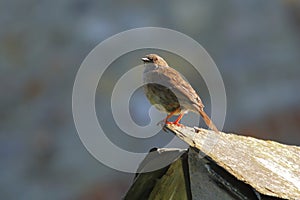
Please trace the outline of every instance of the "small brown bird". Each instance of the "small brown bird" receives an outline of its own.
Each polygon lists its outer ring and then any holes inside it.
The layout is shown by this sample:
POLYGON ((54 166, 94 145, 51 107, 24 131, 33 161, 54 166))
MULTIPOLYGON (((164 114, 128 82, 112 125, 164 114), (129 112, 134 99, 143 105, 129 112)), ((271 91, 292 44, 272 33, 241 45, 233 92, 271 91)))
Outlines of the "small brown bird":
POLYGON ((147 97, 151 104, 155 106, 159 111, 166 112, 168 116, 164 119, 165 124, 169 124, 182 125, 179 122, 183 116, 185 114, 189 111, 192 111, 201 115, 205 122, 208 127, 218 133, 218 130, 212 121, 209 117, 204 111, 204 106, 200 98, 190 84, 186 81, 183 78, 176 70, 168 66, 167 62, 162 58, 155 54, 149 54, 142 58, 142 60, 145 64, 145 69, 143 75, 144 87, 144 91, 147 97), (173 122, 169 122, 168 119, 174 115, 179 115, 177 119, 173 122))

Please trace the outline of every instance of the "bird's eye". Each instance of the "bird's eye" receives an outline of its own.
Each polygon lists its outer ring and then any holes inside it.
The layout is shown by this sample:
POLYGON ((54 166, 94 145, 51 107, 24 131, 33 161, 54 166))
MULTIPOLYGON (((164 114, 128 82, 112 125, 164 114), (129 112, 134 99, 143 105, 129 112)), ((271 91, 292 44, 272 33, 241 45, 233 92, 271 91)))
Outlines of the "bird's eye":
POLYGON ((142 61, 146 63, 153 62, 151 58, 147 57, 145 57, 141 59, 142 61))

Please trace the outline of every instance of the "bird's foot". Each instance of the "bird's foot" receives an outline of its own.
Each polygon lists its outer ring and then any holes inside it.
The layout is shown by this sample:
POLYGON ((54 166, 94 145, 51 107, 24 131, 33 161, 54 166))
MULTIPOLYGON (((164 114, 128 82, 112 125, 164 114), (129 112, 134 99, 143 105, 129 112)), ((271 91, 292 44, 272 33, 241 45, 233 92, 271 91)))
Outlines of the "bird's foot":
POLYGON ((179 123, 175 121, 176 122, 171 122, 163 120, 161 122, 160 120, 157 124, 157 125, 162 127, 162 129, 166 132, 168 132, 166 128, 166 125, 173 125, 178 126, 182 128, 185 127, 184 125, 179 123))
POLYGON ((172 122, 167 121, 165 124, 174 125, 181 127, 186 127, 184 125, 179 123, 178 121, 172 122))

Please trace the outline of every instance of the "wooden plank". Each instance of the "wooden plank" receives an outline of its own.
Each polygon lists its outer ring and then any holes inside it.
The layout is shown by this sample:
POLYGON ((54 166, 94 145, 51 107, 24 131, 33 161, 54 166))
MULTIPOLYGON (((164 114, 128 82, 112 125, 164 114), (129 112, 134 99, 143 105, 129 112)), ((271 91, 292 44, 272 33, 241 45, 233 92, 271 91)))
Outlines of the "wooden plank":
POLYGON ((300 147, 282 144, 272 141, 261 140, 251 137, 241 136, 234 134, 229 134, 221 132, 219 134, 209 130, 203 129, 198 129, 187 127, 181 127, 167 124, 166 129, 172 132, 189 144, 189 145, 198 149, 211 158, 216 163, 238 179, 248 184, 261 194, 286 199, 300 199, 300 147))

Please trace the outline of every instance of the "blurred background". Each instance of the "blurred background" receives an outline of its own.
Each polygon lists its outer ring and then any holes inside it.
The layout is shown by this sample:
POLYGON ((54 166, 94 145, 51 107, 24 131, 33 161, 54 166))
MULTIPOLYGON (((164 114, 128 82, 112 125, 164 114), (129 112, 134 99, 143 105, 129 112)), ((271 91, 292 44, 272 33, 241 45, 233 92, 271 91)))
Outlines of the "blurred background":
MULTIPOLYGON (((79 199, 120 199, 128 189, 134 175, 116 171, 105 166, 93 158, 87 151, 78 137, 72 117, 71 102, 72 88, 76 73, 85 56, 100 42, 113 35, 132 28, 147 26, 155 26, 173 29, 188 35, 200 43, 208 52, 216 63, 223 77, 227 93, 228 109, 224 131, 273 140, 288 144, 300 145, 300 2, 296 0, 269 0, 261 1, 257 0, 247 1, 230 0, 222 1, 213 0, 167 1, 121 1, 117 2, 106 0, 71 0, 34 1, 0 0, 0 83, 0 199, 79 199)), ((99 115, 104 107, 103 101, 110 98, 113 75, 119 76, 118 67, 112 67, 100 84, 97 94, 97 110, 99 115)), ((131 101, 136 105, 132 112, 133 118, 142 119, 139 123, 145 124, 141 110, 149 107, 149 102, 137 92, 136 97, 131 101)), ((183 72, 195 88, 201 92, 201 97, 209 109, 209 98, 205 85, 199 83, 197 78, 193 78, 193 71, 187 70, 183 72)), ((117 60, 114 65, 126 66, 123 70, 131 66, 141 64, 140 57, 136 57, 131 54, 117 60)), ((161 147, 169 138, 165 135, 156 146, 161 147)), ((138 147, 147 152, 151 147, 138 147)), ((165 51, 162 55, 169 56, 165 51)))

